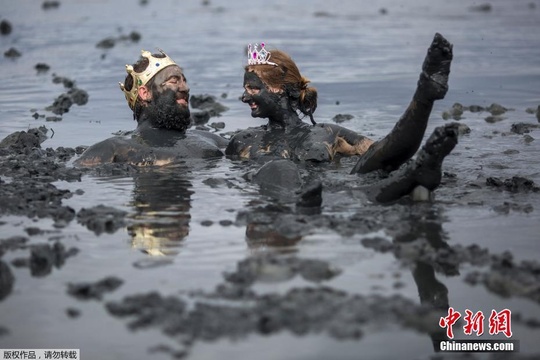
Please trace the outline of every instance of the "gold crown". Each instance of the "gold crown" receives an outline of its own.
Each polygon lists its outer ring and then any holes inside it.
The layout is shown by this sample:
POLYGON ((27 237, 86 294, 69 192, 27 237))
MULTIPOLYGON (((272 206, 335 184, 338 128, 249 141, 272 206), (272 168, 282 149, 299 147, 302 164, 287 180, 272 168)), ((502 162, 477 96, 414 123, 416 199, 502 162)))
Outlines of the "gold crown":
POLYGON ((119 83, 120 88, 123 92, 130 108, 133 110, 138 96, 138 89, 142 86, 146 85, 150 79, 154 77, 158 72, 169 66, 177 64, 160 49, 157 49, 165 56, 161 58, 155 57, 148 51, 141 50, 141 56, 147 58, 149 62, 148 66, 143 71, 139 73, 135 71, 132 65, 126 65, 126 72, 133 77, 133 87, 128 91, 123 83, 119 83))

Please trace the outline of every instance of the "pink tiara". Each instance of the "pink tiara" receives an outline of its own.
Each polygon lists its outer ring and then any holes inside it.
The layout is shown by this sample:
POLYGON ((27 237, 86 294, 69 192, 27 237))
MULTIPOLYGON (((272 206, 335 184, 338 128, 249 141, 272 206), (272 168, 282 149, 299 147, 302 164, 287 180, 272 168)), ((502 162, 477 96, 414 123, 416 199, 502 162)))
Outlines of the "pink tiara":
POLYGON ((248 65, 262 65, 264 64, 269 65, 278 66, 278 64, 269 61, 270 57, 271 57, 271 53, 265 49, 265 43, 260 43, 260 49, 257 43, 253 45, 251 44, 248 45, 248 65))

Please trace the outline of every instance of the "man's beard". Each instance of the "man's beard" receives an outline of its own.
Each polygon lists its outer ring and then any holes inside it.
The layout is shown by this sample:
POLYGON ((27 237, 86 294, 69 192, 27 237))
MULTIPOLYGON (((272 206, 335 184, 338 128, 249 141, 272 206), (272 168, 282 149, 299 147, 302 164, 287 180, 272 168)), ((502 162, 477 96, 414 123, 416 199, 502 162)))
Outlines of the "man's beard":
POLYGON ((153 100, 144 110, 143 116, 153 127, 158 128, 182 131, 183 133, 190 125, 190 111, 188 106, 184 107, 176 102, 177 98, 176 93, 172 90, 168 89, 160 93, 155 93, 153 100))

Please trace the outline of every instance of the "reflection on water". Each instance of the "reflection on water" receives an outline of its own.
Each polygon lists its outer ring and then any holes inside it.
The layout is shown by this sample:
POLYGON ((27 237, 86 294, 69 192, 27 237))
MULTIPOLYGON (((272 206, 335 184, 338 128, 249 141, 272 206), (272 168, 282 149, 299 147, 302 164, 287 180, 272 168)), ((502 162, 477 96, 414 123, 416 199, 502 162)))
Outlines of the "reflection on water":
MULTIPOLYGON (((449 262, 441 264, 437 263, 437 258, 434 262, 430 262, 424 258, 423 254, 419 254, 418 258, 406 259, 412 262, 412 273, 414 281, 417 287, 420 303, 436 310, 441 310, 443 316, 449 308, 449 292, 447 287, 435 276, 436 271, 435 267, 445 275, 455 275, 459 274, 457 264, 453 264, 449 262)), ((412 216, 408 221, 411 230, 395 237, 394 242, 397 243, 418 242, 427 241, 431 249, 429 249, 434 251, 451 248, 447 242, 448 236, 443 229, 443 219, 439 212, 435 211, 431 211, 423 216, 412 216)), ((440 351, 440 342, 448 339, 445 330, 441 328, 430 332, 435 353, 440 351)))
POLYGON ((186 168, 174 166, 162 169, 145 169, 133 176, 134 184, 132 204, 134 211, 129 217, 135 222, 128 226, 128 231, 132 239, 132 244, 134 248, 140 249, 153 256, 166 255, 173 255, 178 252, 183 240, 189 234, 191 215, 190 216, 192 187, 186 168))
POLYGON ((290 236, 284 235, 277 230, 273 224, 267 224, 259 222, 252 222, 246 225, 246 237, 247 243, 250 248, 267 247, 267 246, 274 247, 289 247, 293 246, 303 239, 301 236, 290 236))
POLYGON ((14 281, 14 277, 8 265, 4 262, 0 260, 0 302, 11 293, 13 286, 14 281))

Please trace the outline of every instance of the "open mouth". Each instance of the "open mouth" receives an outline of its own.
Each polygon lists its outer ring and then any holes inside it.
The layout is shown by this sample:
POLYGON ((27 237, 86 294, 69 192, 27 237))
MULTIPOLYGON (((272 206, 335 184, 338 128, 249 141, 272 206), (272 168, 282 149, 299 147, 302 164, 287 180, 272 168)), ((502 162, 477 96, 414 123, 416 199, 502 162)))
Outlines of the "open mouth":
POLYGON ((183 105, 187 105, 189 100, 189 94, 185 93, 180 93, 175 101, 179 104, 183 105))

